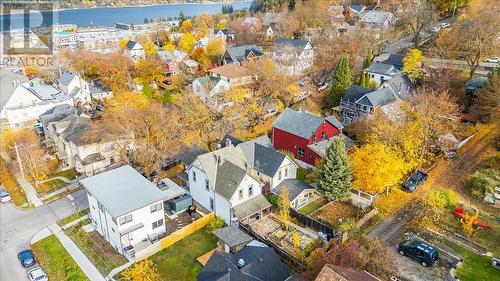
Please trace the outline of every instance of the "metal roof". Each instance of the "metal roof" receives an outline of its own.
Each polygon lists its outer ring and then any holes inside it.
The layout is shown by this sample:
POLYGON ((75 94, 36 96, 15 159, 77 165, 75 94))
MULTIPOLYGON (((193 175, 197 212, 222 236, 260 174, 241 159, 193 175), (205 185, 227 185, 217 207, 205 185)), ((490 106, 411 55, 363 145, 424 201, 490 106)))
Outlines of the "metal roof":
POLYGON ((325 118, 318 116, 312 114, 304 111, 296 111, 290 108, 286 108, 278 117, 273 123, 273 127, 301 137, 307 139, 309 139, 311 136, 324 121, 326 121, 330 123, 337 128, 342 129, 343 125, 334 117, 332 116, 325 118))
POLYGON ((158 188, 130 166, 126 165, 121 167, 96 175, 80 180, 80 182, 91 195, 115 218, 125 215, 133 211, 161 201, 165 198, 165 193, 158 188))

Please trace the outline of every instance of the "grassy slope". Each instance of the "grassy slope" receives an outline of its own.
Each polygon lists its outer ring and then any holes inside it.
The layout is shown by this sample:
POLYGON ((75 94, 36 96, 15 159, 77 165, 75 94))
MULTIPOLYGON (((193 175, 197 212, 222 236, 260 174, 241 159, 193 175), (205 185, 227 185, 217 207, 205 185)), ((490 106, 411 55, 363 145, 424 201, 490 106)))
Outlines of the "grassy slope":
POLYGON ((78 281, 84 281, 89 280, 60 242, 55 235, 50 235, 49 237, 45 238, 34 244, 32 246, 33 251, 39 263, 46 271, 51 281, 67 280, 78 281))
POLYGON ((488 280, 491 281, 500 280, 500 272, 496 269, 491 266, 491 257, 483 256, 478 255, 457 245, 447 241, 446 243, 455 251, 464 257, 464 262, 461 267, 458 268, 456 272, 457 277, 462 281, 488 280))

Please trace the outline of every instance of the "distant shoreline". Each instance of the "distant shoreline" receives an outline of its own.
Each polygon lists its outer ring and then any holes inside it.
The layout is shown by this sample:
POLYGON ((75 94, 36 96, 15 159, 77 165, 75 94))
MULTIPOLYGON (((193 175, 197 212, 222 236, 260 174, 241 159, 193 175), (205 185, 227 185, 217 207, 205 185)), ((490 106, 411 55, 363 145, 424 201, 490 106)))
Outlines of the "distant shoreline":
MULTIPOLYGON (((52 11, 57 12, 69 10, 78 10, 97 9, 101 8, 102 9, 125 8, 129 8, 152 7, 163 6, 186 5, 218 5, 222 4, 225 5, 229 5, 235 3, 249 3, 249 1, 232 1, 230 2, 215 2, 195 3, 191 2, 177 3, 155 4, 133 5, 111 6, 84 7, 72 8, 64 8, 52 10, 52 11)), ((8 14, 0 13, 0 16, 9 15, 16 15, 25 13, 23 12, 12 12, 8 14)), ((48 12, 49 10, 45 11, 31 11, 28 13, 48 12)))

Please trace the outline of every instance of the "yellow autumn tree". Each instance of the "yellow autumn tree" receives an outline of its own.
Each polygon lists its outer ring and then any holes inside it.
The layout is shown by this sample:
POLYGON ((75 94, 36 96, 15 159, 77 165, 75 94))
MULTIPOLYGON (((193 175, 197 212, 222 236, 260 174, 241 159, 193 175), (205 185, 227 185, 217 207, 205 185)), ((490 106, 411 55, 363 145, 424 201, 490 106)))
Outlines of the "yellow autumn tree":
POLYGON ((279 215, 280 219, 284 222, 285 226, 285 228, 288 232, 289 226, 289 224, 291 220, 290 211, 290 195, 288 189, 289 188, 283 187, 280 192, 277 204, 278 205, 279 215))
POLYGON ((167 42, 167 44, 163 46, 163 49, 167 51, 174 51, 175 49, 174 43, 173 45, 170 41, 168 44, 167 42))
POLYGON ((139 59, 135 65, 135 78, 134 80, 138 83, 147 83, 151 84, 153 82, 163 82, 166 78, 164 74, 164 69, 162 63, 158 60, 152 57, 148 57, 144 59, 139 59))
POLYGON ((188 33, 192 31, 193 24, 188 20, 186 20, 182 22, 182 26, 181 27, 183 32, 188 33))
POLYGON ((154 264, 150 259, 146 259, 124 270, 122 274, 123 279, 130 281, 160 281, 161 278, 154 264))
POLYGON ((224 53, 226 49, 226 45, 224 40, 221 38, 211 38, 208 42, 207 44, 206 53, 208 57, 212 63, 216 63, 221 57, 224 53))
POLYGON ((195 39, 193 34, 189 33, 184 33, 181 37, 179 41, 178 46, 180 50, 187 53, 191 53, 193 50, 195 46, 195 39))
POLYGON ((469 237, 475 236, 474 235, 476 231, 476 228, 474 224, 478 219, 479 215, 479 210, 475 209, 474 213, 470 214, 466 212, 463 213, 463 217, 461 218, 461 222, 463 230, 464 230, 469 237))
POLYGON ((217 29, 221 30, 226 29, 226 24, 222 22, 220 22, 215 25, 215 29, 217 29))
POLYGON ((129 40, 129 39, 126 38, 119 41, 119 47, 122 49, 124 49, 127 44, 128 44, 129 40))
POLYGON ((424 69, 423 71, 422 65, 423 55, 421 51, 417 49, 410 49, 406 56, 404 57, 403 62, 403 72, 407 73, 410 78, 413 79, 422 78, 424 74, 424 69))
POLYGON ((355 148, 353 152, 350 155, 350 162, 354 178, 354 185, 356 188, 369 193, 380 193, 384 192, 385 188, 400 182, 404 174, 404 161, 396 155, 389 147, 381 143, 374 143, 372 144, 367 144, 359 148, 355 148))
POLYGON ((147 41, 144 45, 144 50, 145 54, 149 56, 152 55, 156 54, 156 48, 155 44, 150 41, 147 41))

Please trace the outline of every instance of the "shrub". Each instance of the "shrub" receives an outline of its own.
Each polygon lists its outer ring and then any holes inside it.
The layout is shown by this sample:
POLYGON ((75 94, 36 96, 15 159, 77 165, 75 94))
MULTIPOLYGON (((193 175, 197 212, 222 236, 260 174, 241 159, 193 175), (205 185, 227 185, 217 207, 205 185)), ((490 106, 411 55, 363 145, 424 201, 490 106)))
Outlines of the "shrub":
POLYGON ((217 229, 222 228, 225 224, 224 220, 219 216, 210 222, 208 229, 209 231, 213 231, 217 229))
POLYGON ((483 170, 477 171, 470 175, 466 178, 465 185, 469 193, 479 199, 483 199, 485 192, 494 193, 494 188, 500 184, 500 173, 498 170, 490 169, 485 169, 483 170))
POLYGON ((455 207, 458 202, 458 199, 456 194, 454 191, 446 189, 440 189, 432 192, 429 197, 429 204, 433 207, 437 208, 441 210, 451 209, 455 207))
POLYGON ((273 206, 277 206, 277 201, 278 203, 279 196, 273 193, 269 194, 266 198, 273 206))

